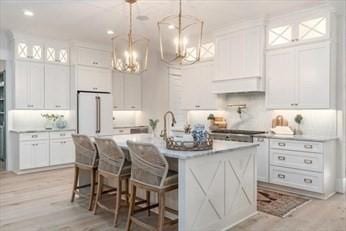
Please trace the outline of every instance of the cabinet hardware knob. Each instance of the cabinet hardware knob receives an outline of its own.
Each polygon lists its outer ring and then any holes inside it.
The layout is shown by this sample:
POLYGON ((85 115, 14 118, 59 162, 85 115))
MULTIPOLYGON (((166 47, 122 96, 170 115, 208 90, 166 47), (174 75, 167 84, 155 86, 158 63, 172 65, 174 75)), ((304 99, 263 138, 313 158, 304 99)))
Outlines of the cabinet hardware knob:
POLYGON ((278 159, 280 160, 284 160, 287 159, 283 156, 278 156, 278 159))
POLYGON ((131 106, 132 109, 133 107, 133 109, 137 107, 133 106, 131 106))
POLYGON ((282 147, 285 147, 286 145, 286 143, 279 142, 278 145, 282 147))
POLYGON ((200 105, 195 105, 196 108, 200 108, 200 105))
POLYGON ((60 108, 62 106, 60 105, 56 105, 56 108, 60 108))
POLYGON ((304 163, 307 164, 312 164, 312 160, 304 159, 304 163))
POLYGON ((124 130, 119 130, 119 132, 124 132, 124 130))
POLYGON ((305 144, 304 147, 306 149, 312 149, 313 146, 311 145, 305 144))
POLYGON ((312 179, 304 178, 304 182, 307 183, 311 184, 312 183, 312 179))
POLYGON ((60 136, 66 136, 66 134, 65 133, 61 133, 60 136))
POLYGON ((264 142, 264 139, 262 138, 257 138, 257 141, 260 142, 264 142))
POLYGON ((39 136, 37 135, 32 135, 32 138, 37 138, 39 136))
POLYGON ((282 179, 285 179, 285 175, 283 174, 278 174, 278 177, 282 179))

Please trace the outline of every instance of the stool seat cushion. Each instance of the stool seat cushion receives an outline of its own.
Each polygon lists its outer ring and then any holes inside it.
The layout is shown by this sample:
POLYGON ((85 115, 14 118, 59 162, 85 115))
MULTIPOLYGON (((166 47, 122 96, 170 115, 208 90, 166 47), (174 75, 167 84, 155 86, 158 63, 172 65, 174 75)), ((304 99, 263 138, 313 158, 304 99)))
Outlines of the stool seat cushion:
POLYGON ((164 181, 164 186, 168 186, 178 184, 178 172, 172 171, 173 170, 169 170, 167 176, 164 181))

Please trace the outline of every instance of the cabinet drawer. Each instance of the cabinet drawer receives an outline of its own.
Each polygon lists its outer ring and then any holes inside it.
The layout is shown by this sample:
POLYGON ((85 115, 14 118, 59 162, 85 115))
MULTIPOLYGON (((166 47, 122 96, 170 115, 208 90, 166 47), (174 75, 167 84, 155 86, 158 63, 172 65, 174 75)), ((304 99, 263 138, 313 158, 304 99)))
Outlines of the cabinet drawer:
POLYGON ((27 141, 44 140, 49 139, 49 133, 47 132, 35 132, 33 133, 24 133, 20 134, 20 141, 27 141))
POLYGON ((113 134, 116 135, 121 135, 130 134, 130 128, 120 128, 118 129, 113 129, 113 134))
POLYGON ((60 132, 51 132, 50 134, 50 138, 53 139, 60 139, 71 138, 73 133, 75 132, 72 131, 64 131, 60 132))
POLYGON ((270 141, 270 148, 272 149, 276 149, 291 150, 298 151, 311 152, 322 153, 323 151, 323 144, 318 142, 309 142, 299 141, 283 140, 275 139, 270 141))
POLYGON ((323 170, 323 155, 321 154, 314 153, 300 152, 283 150, 273 149, 270 152, 270 164, 278 166, 294 168, 303 170, 312 171, 317 171, 322 172, 323 170))
POLYGON ((297 170, 286 168, 271 166, 270 169, 270 183, 277 184, 281 185, 295 188, 314 192, 323 193, 323 174, 304 171, 297 170))

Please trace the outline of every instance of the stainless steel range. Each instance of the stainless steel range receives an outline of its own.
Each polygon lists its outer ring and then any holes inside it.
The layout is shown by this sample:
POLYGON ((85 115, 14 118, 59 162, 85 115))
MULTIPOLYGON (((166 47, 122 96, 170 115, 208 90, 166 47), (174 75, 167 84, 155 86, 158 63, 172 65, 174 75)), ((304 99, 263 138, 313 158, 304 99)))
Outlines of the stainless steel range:
POLYGON ((233 141, 244 142, 253 142, 253 136, 257 134, 262 134, 266 132, 264 131, 242 130, 230 129, 229 129, 219 129, 211 131, 211 135, 214 139, 219 140, 233 141))

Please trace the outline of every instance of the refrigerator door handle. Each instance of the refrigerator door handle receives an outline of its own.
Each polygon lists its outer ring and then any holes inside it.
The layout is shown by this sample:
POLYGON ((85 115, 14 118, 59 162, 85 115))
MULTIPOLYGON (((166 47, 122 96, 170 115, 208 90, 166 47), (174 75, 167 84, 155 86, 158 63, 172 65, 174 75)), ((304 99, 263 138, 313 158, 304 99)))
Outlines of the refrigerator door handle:
POLYGON ((102 97, 98 96, 98 106, 99 104, 98 109, 98 133, 101 133, 101 98, 102 97))
POLYGON ((100 132, 99 121, 100 121, 99 114, 99 96, 97 96, 95 97, 96 103, 96 133, 99 133, 100 132))

